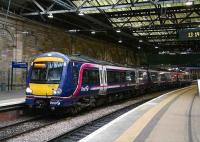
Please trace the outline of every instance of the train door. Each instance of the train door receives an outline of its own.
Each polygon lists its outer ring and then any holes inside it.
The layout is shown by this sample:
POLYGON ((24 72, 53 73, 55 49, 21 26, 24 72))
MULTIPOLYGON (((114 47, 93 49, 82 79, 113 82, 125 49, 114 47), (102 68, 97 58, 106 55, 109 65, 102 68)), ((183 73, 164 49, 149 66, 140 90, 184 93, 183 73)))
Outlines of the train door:
POLYGON ((135 71, 135 75, 136 85, 136 89, 139 89, 139 69, 136 69, 135 71))
POLYGON ((99 95, 106 95, 107 87, 106 88, 107 84, 107 76, 106 67, 105 66, 101 66, 99 72, 100 70, 100 86, 101 86, 99 91, 99 95))

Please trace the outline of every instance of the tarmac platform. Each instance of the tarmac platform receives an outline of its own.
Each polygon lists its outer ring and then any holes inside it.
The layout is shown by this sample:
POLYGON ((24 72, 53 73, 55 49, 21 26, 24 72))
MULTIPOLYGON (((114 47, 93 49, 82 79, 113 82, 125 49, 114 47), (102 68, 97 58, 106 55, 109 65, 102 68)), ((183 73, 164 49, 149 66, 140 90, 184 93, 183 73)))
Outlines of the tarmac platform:
POLYGON ((14 90, 12 91, 0 92, 0 107, 3 107, 17 104, 21 104, 25 102, 25 90, 16 90, 14 91, 14 90))
POLYGON ((180 89, 167 93, 140 106, 126 113, 112 121, 106 125, 100 128, 81 140, 79 142, 200 142, 200 96, 197 95, 197 88, 196 84, 191 86, 180 89))

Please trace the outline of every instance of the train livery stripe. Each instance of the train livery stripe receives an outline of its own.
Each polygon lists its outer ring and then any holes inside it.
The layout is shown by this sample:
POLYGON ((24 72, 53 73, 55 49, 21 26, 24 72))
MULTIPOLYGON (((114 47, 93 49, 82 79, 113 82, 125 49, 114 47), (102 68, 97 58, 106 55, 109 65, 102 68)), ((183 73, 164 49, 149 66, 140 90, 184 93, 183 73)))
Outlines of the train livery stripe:
POLYGON ((125 71, 123 70, 135 71, 135 69, 131 68, 124 67, 112 66, 106 65, 106 69, 109 69, 107 70, 111 69, 112 71, 112 69, 116 70, 120 70, 125 71))

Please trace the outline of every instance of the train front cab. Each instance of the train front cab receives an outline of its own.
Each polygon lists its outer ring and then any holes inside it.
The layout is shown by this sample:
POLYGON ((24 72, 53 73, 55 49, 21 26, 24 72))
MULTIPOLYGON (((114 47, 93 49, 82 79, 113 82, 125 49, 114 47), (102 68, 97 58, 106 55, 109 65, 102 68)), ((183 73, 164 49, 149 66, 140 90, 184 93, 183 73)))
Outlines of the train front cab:
POLYGON ((65 80, 65 76, 67 69, 65 68, 67 68, 66 64, 67 64, 63 58, 51 56, 51 57, 46 56, 48 57, 39 57, 34 60, 30 68, 28 77, 27 81, 26 98, 26 104, 32 107, 36 107, 41 108, 48 107, 50 104, 51 98, 55 96, 61 96, 63 93, 63 89, 62 87, 65 80))

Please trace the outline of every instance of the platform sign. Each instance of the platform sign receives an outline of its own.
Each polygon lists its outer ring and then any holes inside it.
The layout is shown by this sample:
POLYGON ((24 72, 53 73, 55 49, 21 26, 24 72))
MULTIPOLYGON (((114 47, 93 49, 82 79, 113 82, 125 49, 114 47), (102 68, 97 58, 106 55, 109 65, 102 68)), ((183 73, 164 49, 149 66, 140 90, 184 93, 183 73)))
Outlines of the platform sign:
POLYGON ((26 62, 20 62, 12 61, 11 72, 11 85, 8 81, 8 91, 9 89, 9 83, 11 86, 11 91, 13 87, 13 70, 18 68, 23 69, 27 70, 26 71, 26 77, 27 79, 28 67, 28 63, 26 62))
POLYGON ((28 63, 26 62, 18 62, 12 61, 12 68, 28 68, 28 63))
POLYGON ((188 40, 200 40, 200 28, 194 28, 192 29, 188 29, 180 30, 179 33, 179 40, 183 41, 188 40))
POLYGON ((200 97, 200 79, 197 79, 198 90, 198 94, 200 97))

